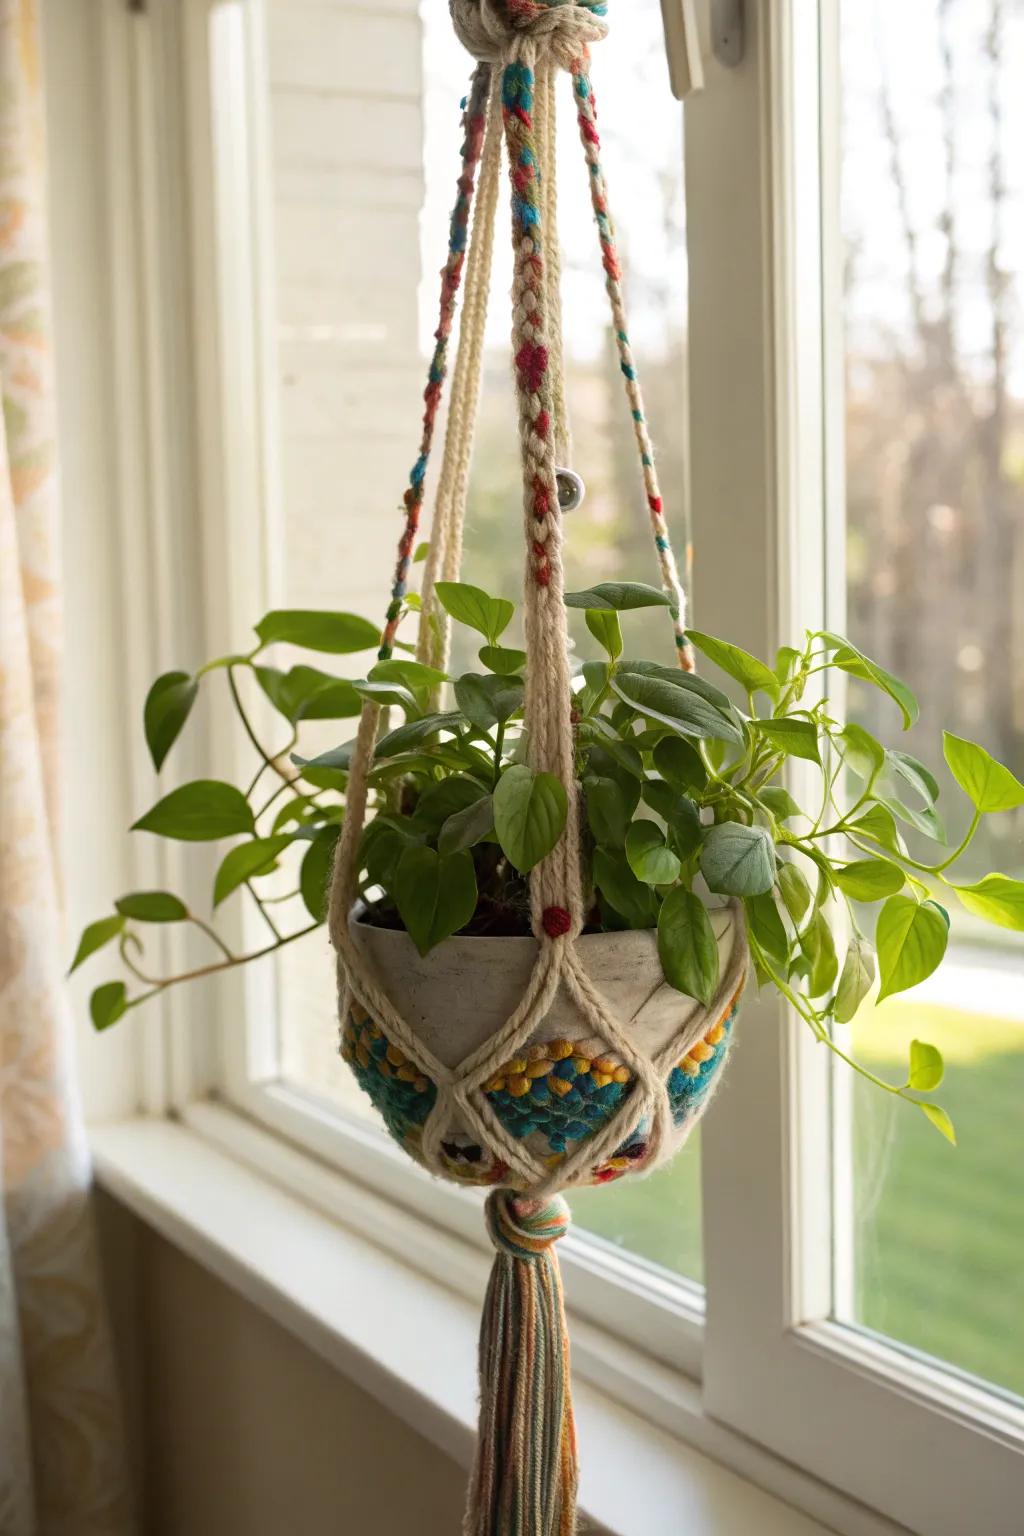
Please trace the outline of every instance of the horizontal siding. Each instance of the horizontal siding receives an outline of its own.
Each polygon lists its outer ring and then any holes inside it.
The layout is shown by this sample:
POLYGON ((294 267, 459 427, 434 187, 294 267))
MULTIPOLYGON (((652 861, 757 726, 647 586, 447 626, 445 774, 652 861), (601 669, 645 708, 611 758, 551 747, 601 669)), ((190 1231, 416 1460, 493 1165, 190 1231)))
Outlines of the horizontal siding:
POLYGON ((274 91, 273 130, 274 155, 280 172, 306 167, 357 168, 366 170, 401 171, 422 171, 422 119, 419 103, 377 97, 297 92, 286 87, 274 91))
POLYGON ((383 614, 401 521, 399 510, 418 436, 424 373, 418 338, 419 224, 423 196, 422 41, 417 0, 385 0, 379 5, 332 0, 273 0, 268 6, 268 58, 281 477, 283 491, 285 599, 298 605, 350 607, 375 618, 383 614))
POLYGON ((271 88, 357 96, 397 97, 416 102, 421 98, 422 50, 419 20, 414 11, 406 15, 322 4, 273 7, 269 20, 269 76, 271 88))

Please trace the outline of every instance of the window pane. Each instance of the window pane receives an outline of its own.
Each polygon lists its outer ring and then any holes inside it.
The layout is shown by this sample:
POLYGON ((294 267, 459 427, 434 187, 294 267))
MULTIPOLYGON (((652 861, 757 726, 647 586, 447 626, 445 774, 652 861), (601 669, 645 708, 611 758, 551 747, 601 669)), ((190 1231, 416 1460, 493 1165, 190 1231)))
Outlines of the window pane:
MULTIPOLYGON (((382 618, 400 525, 397 512, 414 451, 459 154, 460 108, 472 66, 451 32, 446 6, 402 4, 378 20, 368 8, 270 6, 270 124, 282 507, 280 546, 274 550, 281 602, 296 606, 348 608, 382 618)), ((632 312, 632 337, 658 441, 665 502, 681 547, 685 544, 685 249, 681 110, 669 96, 659 0, 633 0, 627 16, 613 17, 614 41, 596 49, 594 65, 609 180, 632 312)), ((646 505, 610 321, 585 165, 566 76, 561 83, 560 212, 574 462, 589 488, 585 507, 568 523, 569 582, 578 587, 619 576, 657 581, 646 505)), ((520 473, 509 355, 511 258, 503 197, 465 551, 465 579, 515 599, 521 591, 523 562, 520 473)), ((632 1251, 693 1278, 700 1274, 697 1146, 674 1167, 650 1182, 625 1183, 577 1201, 580 1222, 632 1251)), ((286 1080, 361 1115, 367 1106, 336 1057, 331 961, 320 936, 286 953, 280 967, 280 1071, 286 1080)), ((669 658, 673 637, 665 614, 645 612, 627 619, 631 653, 669 658)), ((458 634, 454 667, 476 665, 470 641, 458 634)), ((599 653, 582 623, 576 641, 583 657, 599 653)), ((341 735, 327 726, 322 746, 336 745, 341 735)))
MULTIPOLYGON (((944 729, 981 740, 1019 775, 1024 771, 1024 379, 1024 174, 1015 147, 1024 131, 1024 6, 967 0, 914 0, 883 7, 842 3, 842 197, 845 245, 847 633, 870 654, 911 684, 921 701, 921 723, 908 745, 939 776, 952 848, 969 819, 936 746, 944 729)), ((1024 953, 1018 936, 975 925, 946 892, 952 923, 950 960, 935 979, 910 994, 864 1010, 854 1026, 854 1042, 866 1063, 897 1080, 913 1037, 939 1045, 948 1063, 940 1098, 957 1125, 959 1150, 945 1145, 919 1116, 863 1085, 836 1089, 852 1116, 852 1195, 837 1241, 837 1311, 842 1316, 1020 1394, 1024 1391, 1024 1176, 1020 1138, 1024 1067, 1024 953)), ((994 870, 1024 876, 1024 821, 1019 811, 986 819, 963 872, 968 880, 994 870)), ((856 719, 891 740, 897 723, 882 697, 851 684, 850 701, 856 719)))

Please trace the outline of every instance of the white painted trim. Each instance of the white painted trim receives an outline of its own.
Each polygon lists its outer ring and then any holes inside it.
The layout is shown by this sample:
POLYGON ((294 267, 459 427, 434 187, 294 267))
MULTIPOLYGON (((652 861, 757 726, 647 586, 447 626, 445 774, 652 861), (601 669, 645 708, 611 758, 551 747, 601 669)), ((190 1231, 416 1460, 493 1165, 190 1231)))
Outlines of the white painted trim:
MULTIPOLYGON (((191 316, 186 285, 180 280, 188 259, 188 230, 182 214, 184 168, 179 154, 181 77, 177 9, 171 0, 153 0, 144 12, 131 12, 118 0, 102 0, 98 18, 104 101, 102 188, 108 256, 111 393, 106 405, 111 427, 123 625, 119 648, 120 686, 126 714, 125 754, 132 811, 138 814, 159 795, 140 723, 147 687, 160 672, 184 665, 203 623, 202 605, 196 600, 197 573, 192 380, 189 355, 191 316)), ((196 1001, 173 996, 157 1000, 131 1022, 137 1059, 138 1103, 151 1113, 167 1110, 186 1067, 193 1087, 194 1056, 191 1029, 198 1011, 196 1001)), ((181 888, 183 864, 181 849, 141 834, 130 841, 129 866, 134 888, 181 888)), ((147 934, 147 946, 159 969, 182 969, 195 950, 194 937, 171 928, 147 934)), ((198 772, 201 754, 194 739, 178 752, 178 770, 198 772)))
MULTIPOLYGON (((961 1536, 969 1530, 1012 1536, 1024 1503, 1024 1414, 1014 1405, 880 1339, 829 1322, 831 1237, 829 1076, 806 1032, 777 1005, 761 999, 746 1004, 730 1075, 704 1128, 707 1319, 703 1382, 709 1411, 742 1433, 926 1536, 961 1536)), ((687 150, 692 289, 690 346, 694 409, 691 431, 698 563, 697 607, 704 625, 767 655, 824 609, 826 597, 823 501, 828 476, 822 447, 838 423, 823 416, 822 302, 835 287, 822 260, 820 146, 830 142, 830 126, 817 118, 820 83, 819 18, 832 8, 788 0, 774 7, 748 7, 748 55, 737 71, 709 69, 708 90, 688 107, 687 150), (809 115, 797 128, 794 102, 809 115)))
MULTIPOLYGON (((263 1126, 344 1172, 415 1216, 429 1219, 435 1229, 453 1234, 481 1254, 488 1252, 480 1192, 444 1183, 430 1177, 391 1142, 376 1125, 353 1118, 286 1085, 272 1082, 233 1088, 230 1102, 263 1126)), ((603 1326, 607 1334, 669 1365, 683 1377, 699 1381, 703 1338, 703 1291, 695 1286, 637 1262, 610 1244, 573 1232, 562 1245, 562 1267, 577 1315, 603 1326)), ((181 1110, 185 1122, 210 1135, 209 1106, 192 1103, 181 1110)), ((248 1147, 266 1148, 266 1137, 248 1147)), ((212 1121, 223 1131, 224 1119, 212 1121)))
MULTIPOLYGON (((94 1130, 93 1157, 100 1185, 152 1227, 282 1324, 464 1466, 471 1460, 476 1410, 473 1369, 486 1258, 240 1120, 228 1110, 205 1110, 202 1134, 161 1121, 136 1120, 94 1130), (448 1283, 440 1284, 409 1261, 435 1249, 448 1259, 448 1283)), ((574 1319, 572 1329, 585 1510, 614 1536, 750 1536, 899 1536, 895 1527, 719 1426, 703 1412, 698 1392, 672 1372, 609 1341, 604 1331, 574 1319)))

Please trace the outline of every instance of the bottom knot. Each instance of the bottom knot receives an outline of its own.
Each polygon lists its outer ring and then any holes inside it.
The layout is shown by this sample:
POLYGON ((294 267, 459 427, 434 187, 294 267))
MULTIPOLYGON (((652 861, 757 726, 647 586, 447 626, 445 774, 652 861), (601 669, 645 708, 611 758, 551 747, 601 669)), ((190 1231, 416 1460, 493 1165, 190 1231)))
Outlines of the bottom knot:
POLYGON ((491 1193, 486 1202, 485 1213, 489 1235, 496 1249, 512 1257, 527 1260, 539 1258, 569 1231, 571 1213, 567 1201, 559 1194, 541 1200, 521 1197, 506 1189, 500 1189, 491 1193))
POLYGON ((552 938, 557 938, 568 934, 571 930, 573 925, 572 916, 567 909, 556 906, 552 906, 545 909, 542 915, 542 923, 545 933, 552 938))

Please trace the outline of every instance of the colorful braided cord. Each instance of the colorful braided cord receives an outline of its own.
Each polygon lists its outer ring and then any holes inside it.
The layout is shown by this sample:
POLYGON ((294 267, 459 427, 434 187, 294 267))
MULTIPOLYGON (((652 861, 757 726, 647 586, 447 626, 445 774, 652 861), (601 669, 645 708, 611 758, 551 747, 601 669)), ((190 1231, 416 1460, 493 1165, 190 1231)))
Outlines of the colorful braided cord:
POLYGON ((462 153, 462 167, 457 186, 457 196, 451 217, 448 259, 442 271, 440 318, 424 396, 425 408, 419 454, 410 474, 410 483, 404 497, 406 523, 399 545, 393 585, 379 652, 380 660, 391 656, 403 605, 424 499, 425 481, 448 364, 448 351, 467 251, 471 212, 484 140, 491 75, 490 66, 480 65, 475 72, 464 112, 465 138, 462 153))
POLYGON ((537 140, 533 116, 536 73, 525 63, 515 62, 507 66, 503 74, 502 103, 512 182, 512 217, 517 279, 521 282, 520 310, 527 317, 518 330, 523 334, 514 359, 519 387, 533 529, 530 547, 532 576, 538 586, 547 587, 551 579, 551 567, 547 544, 552 532, 547 520, 557 512, 551 407, 550 353, 544 339, 546 318, 543 308, 545 273, 540 197, 541 190, 537 140))
POLYGON ((694 656, 685 634, 685 596, 672 549, 639 380, 628 333, 620 263, 617 252, 614 225, 609 211, 608 190, 601 158, 601 142, 598 130, 596 100, 589 72, 589 58, 582 58, 572 73, 579 129, 590 173, 591 199, 600 239, 608 295, 611 303, 617 346, 641 462, 646 496, 664 586, 671 598, 678 660, 685 671, 694 671, 694 656))

